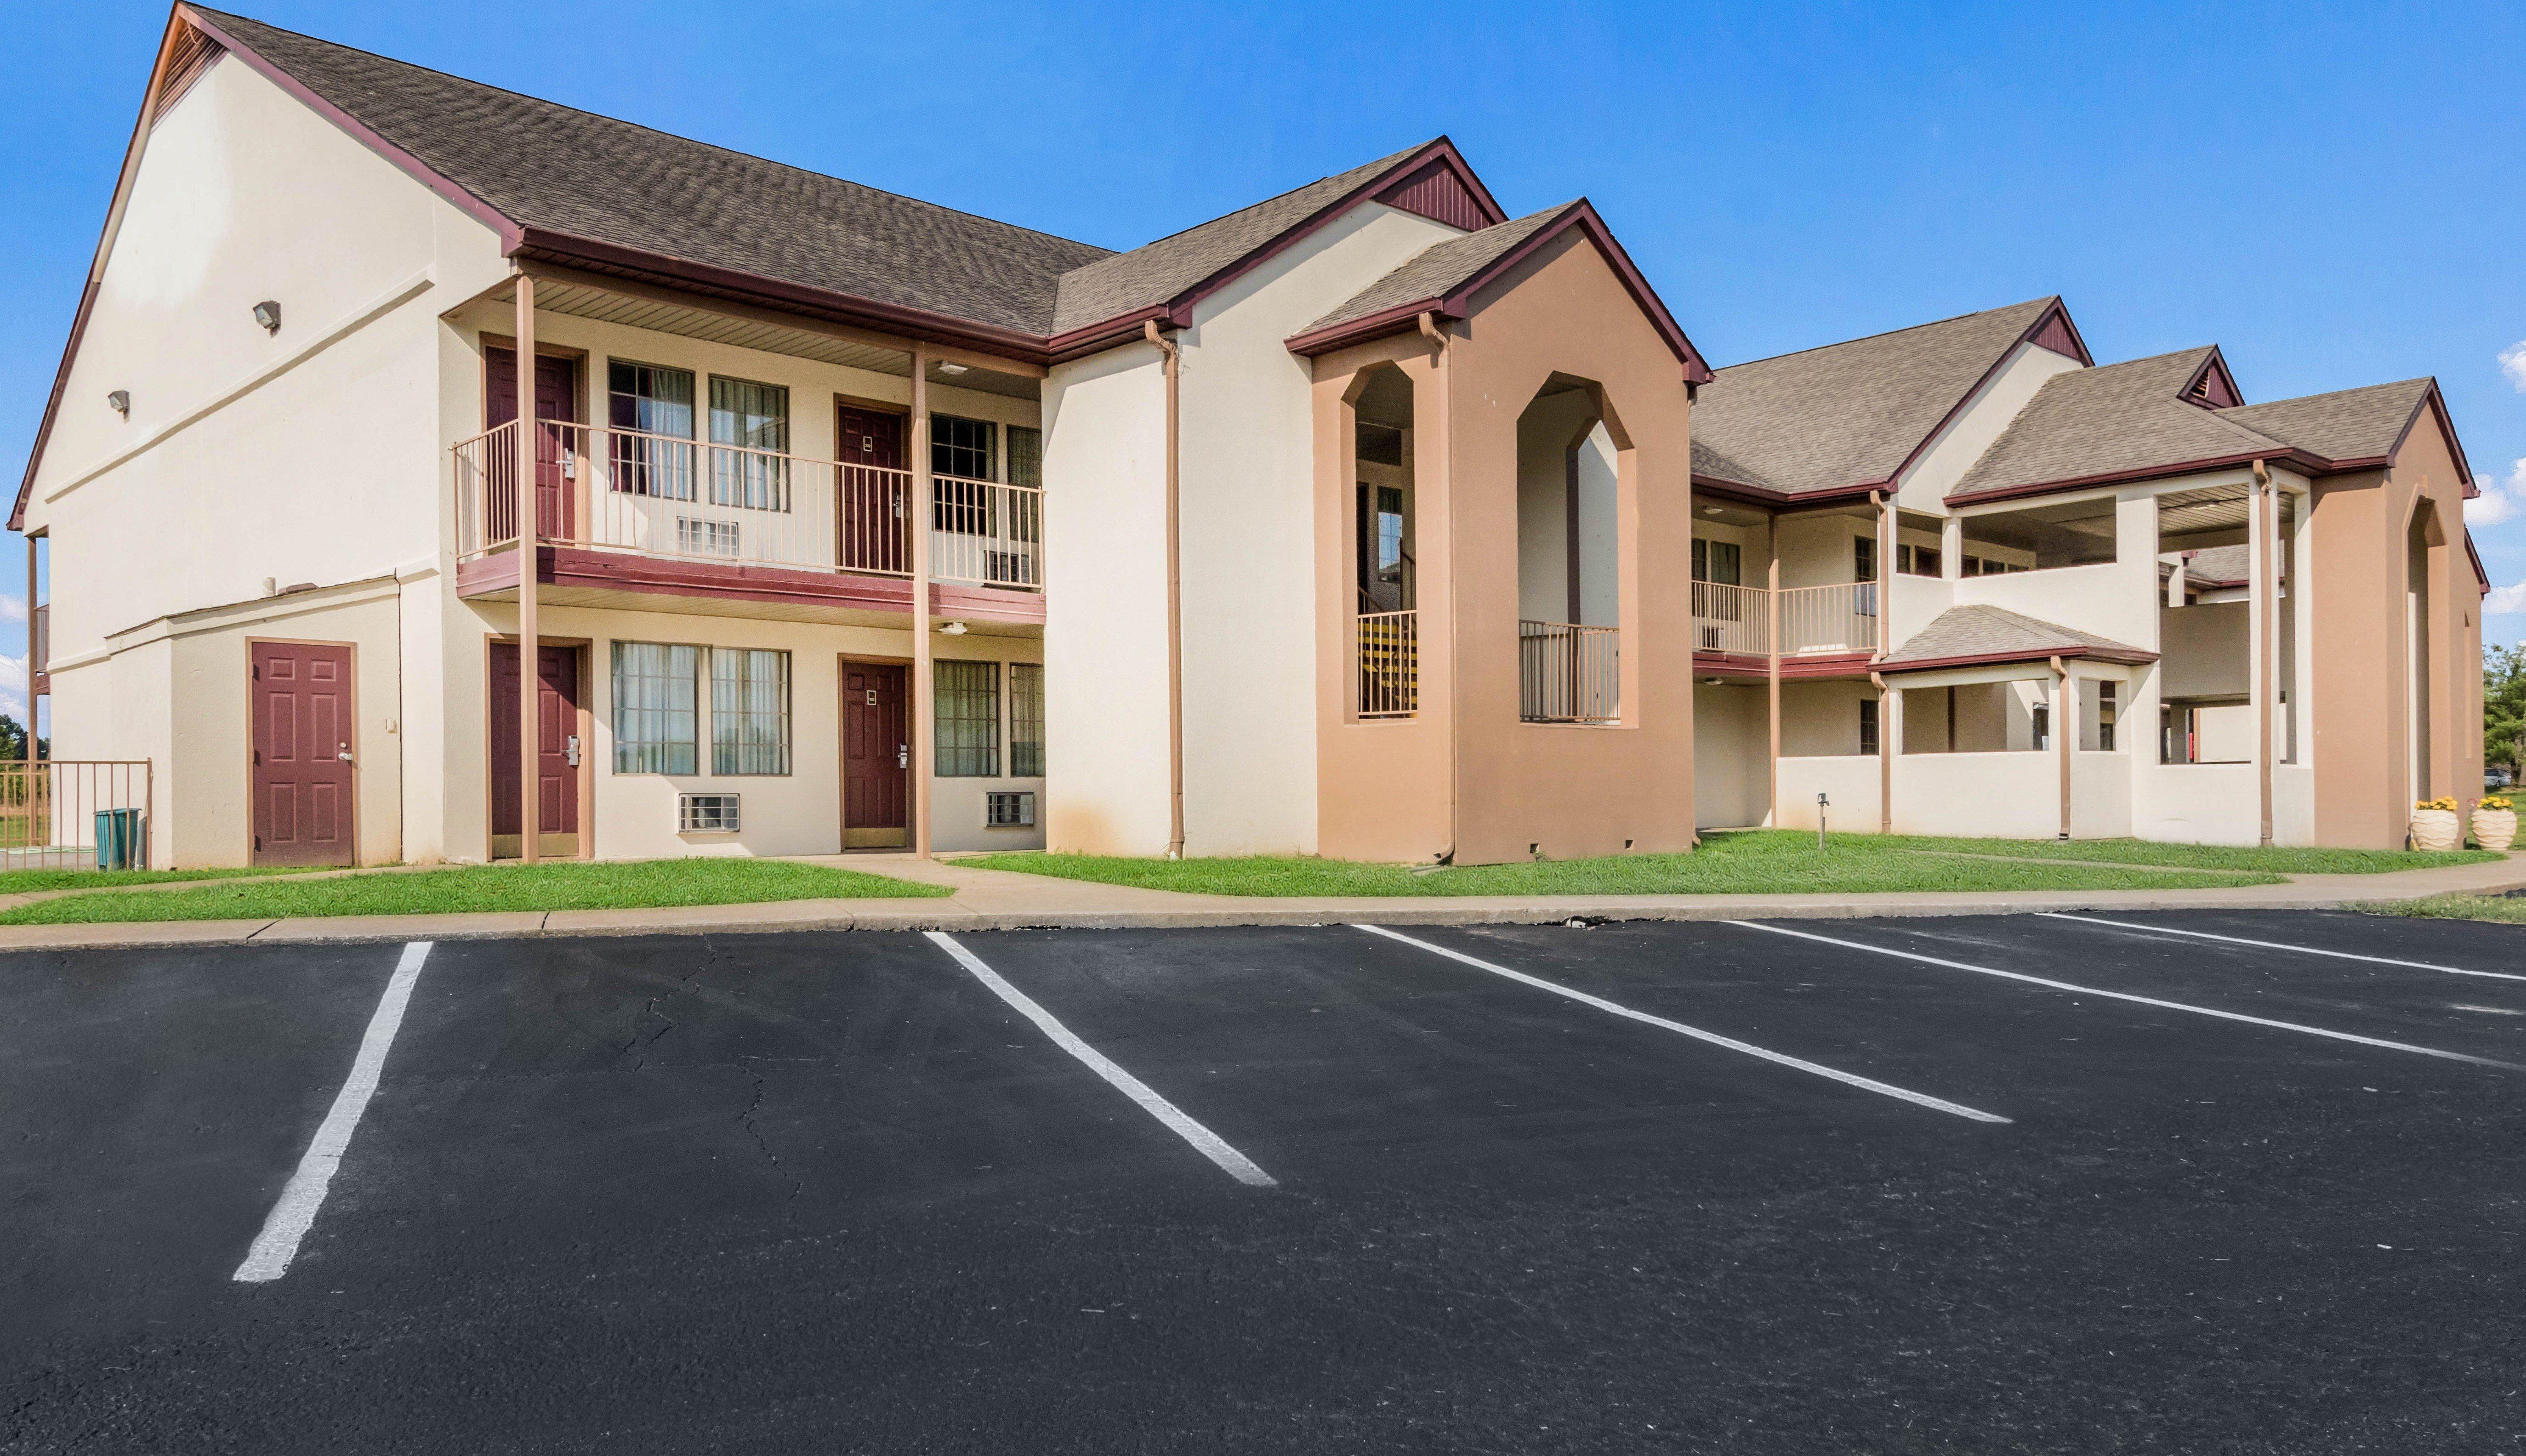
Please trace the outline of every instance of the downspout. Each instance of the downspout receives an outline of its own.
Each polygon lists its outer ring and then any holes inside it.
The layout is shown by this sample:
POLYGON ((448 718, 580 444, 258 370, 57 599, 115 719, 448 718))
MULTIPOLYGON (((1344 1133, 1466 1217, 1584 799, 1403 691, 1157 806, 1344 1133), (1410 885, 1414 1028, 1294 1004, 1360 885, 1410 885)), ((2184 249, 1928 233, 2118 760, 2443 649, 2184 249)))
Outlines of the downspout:
POLYGON ((1419 330, 1433 344, 1440 422, 1440 462, 1447 477, 1445 522, 1447 530, 1446 571, 1447 709, 1448 756, 1447 796, 1447 843, 1435 862, 1451 865, 1460 844, 1460 712, 1457 639, 1459 619, 1456 611, 1458 565, 1455 561, 1453 480, 1451 364, 1447 334, 1438 326, 1435 312, 1425 311, 1418 316, 1419 330))
POLYGON ((2276 653, 2273 545, 2277 523, 2273 488, 2266 461, 2258 459, 2253 462, 2253 531, 2256 541, 2252 613, 2255 623, 2253 690, 2257 714, 2257 769, 2260 846, 2269 847, 2274 842, 2273 741, 2273 664, 2276 653))
POLYGON ((2052 680, 2051 729, 2054 735, 2058 769, 2059 821, 2058 837, 2067 841, 2071 836, 2073 750, 2077 734, 2077 727, 2066 690, 2066 673, 2062 657, 2056 654, 2049 658, 2052 680))
POLYGON ((1168 687, 1169 830, 1166 858, 1172 861, 1184 858, 1186 835, 1184 789, 1183 678, 1181 584, 1180 407, 1180 347, 1160 330, 1155 319, 1144 321, 1144 338, 1162 353, 1165 384, 1164 489, 1165 505, 1168 687))

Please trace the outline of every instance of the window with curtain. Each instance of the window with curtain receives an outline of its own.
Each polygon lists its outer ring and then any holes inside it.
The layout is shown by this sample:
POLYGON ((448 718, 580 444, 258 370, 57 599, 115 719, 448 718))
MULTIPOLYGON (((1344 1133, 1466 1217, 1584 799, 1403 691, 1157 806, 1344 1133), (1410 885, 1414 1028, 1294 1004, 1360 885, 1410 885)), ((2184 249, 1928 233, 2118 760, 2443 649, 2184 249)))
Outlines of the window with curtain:
POLYGON ((936 746, 935 772, 937 777, 998 777, 998 663, 943 660, 935 663, 936 746))
POLYGON ((711 503, 776 512, 788 510, 789 399, 786 387, 713 376, 710 385, 710 438, 715 448, 712 452, 711 503))
POLYGON ((1008 483, 1031 488, 1041 488, 1041 434, 1038 428, 1011 425, 1007 429, 1008 483))
POLYGON ((721 775, 787 775, 790 771, 790 732, 789 653, 771 650, 717 648, 712 653, 712 705, 713 773, 721 775))
POLYGON ((688 371, 663 368, 618 359, 609 362, 609 424, 616 432, 610 435, 611 488, 621 492, 679 500, 692 500, 694 493, 691 436, 694 428, 694 376, 688 371))
POLYGON ((1010 719, 1010 770, 1012 777, 1032 778, 1044 776, 1043 665, 1032 663, 1009 664, 1010 719))
POLYGON ((687 645, 620 641, 612 643, 614 771, 618 774, 690 775, 697 772, 697 691, 699 648, 687 645))
POLYGON ((1692 579, 1734 585, 1742 583, 1742 548, 1739 543, 1695 537, 1692 542, 1691 551, 1692 579))

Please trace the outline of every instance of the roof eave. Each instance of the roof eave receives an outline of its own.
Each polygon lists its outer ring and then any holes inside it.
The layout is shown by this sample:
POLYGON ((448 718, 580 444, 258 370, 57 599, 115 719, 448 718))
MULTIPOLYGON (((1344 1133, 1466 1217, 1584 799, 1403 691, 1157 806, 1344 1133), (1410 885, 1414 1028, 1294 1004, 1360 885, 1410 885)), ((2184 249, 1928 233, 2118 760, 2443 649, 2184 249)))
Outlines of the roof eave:
POLYGON ((1949 493, 1942 502, 1951 508, 2112 484, 2129 483, 2252 464, 2256 460, 2288 465, 2309 475, 2332 475, 2348 470, 2367 468, 2375 462, 2330 460, 2299 448, 2241 452, 2235 454, 1966 492, 1949 493))
POLYGON ((2137 648, 2120 648, 2087 645, 2045 647, 1900 661, 1890 660, 1880 663, 1876 670, 1883 675, 1892 676, 1927 671, 2026 662, 2044 662, 2056 657, 2066 660, 2087 659, 2135 666, 2159 661, 2159 654, 2137 648))
POLYGON ((1884 482, 1879 482, 1793 493, 1695 473, 1691 481, 1692 493, 1769 509, 1844 504, 1865 501, 1872 492, 1886 488, 1884 482))

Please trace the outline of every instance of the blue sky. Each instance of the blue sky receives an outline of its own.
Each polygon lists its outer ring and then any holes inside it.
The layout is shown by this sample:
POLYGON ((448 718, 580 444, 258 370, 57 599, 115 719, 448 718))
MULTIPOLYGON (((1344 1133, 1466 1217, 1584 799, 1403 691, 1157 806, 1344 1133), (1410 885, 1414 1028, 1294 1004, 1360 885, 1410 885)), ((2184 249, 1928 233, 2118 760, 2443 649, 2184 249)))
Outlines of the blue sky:
MULTIPOLYGON (((2252 400, 2436 374, 2490 499, 2475 504, 2475 534, 2508 612, 2486 620, 2496 641, 2526 634, 2526 121, 2514 83, 2526 65, 2526 9, 2510 6, 1999 6, 1163 4, 869 6, 756 0, 741 8, 629 0, 410 4, 230 0, 271 23, 875 185, 1109 246, 1133 245, 1443 131, 1453 136, 1512 214, 1590 195, 1706 354, 1722 365, 2059 291, 2101 362, 2217 341, 2252 400)), ((0 146, 19 200, 0 215, 0 459, 20 468, 31 441, 167 10, 162 4, 22 6, 0 68, 0 146)), ((21 593, 22 552, 0 549, 0 593, 21 593)), ((24 648, 0 621, 0 657, 24 648)), ((0 664, 0 709, 18 695, 0 664)))

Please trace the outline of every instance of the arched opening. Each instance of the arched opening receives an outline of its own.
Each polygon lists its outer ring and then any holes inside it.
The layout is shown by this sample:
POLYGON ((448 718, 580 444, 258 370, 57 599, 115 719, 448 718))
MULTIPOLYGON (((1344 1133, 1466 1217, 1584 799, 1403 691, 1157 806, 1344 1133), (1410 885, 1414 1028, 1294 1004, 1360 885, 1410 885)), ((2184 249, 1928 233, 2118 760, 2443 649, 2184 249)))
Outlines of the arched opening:
POLYGON ((1363 718, 1403 718, 1417 714, 1417 505, 1413 479, 1413 383, 1401 370, 1388 364, 1362 371, 1351 390, 1353 511, 1352 551, 1358 671, 1357 715, 1363 718))
POLYGON ((1618 720, 1620 621, 1619 453, 1626 445, 1596 384, 1557 374, 1548 379, 1519 417, 1517 494, 1521 719, 1546 723, 1611 723, 1618 720))

